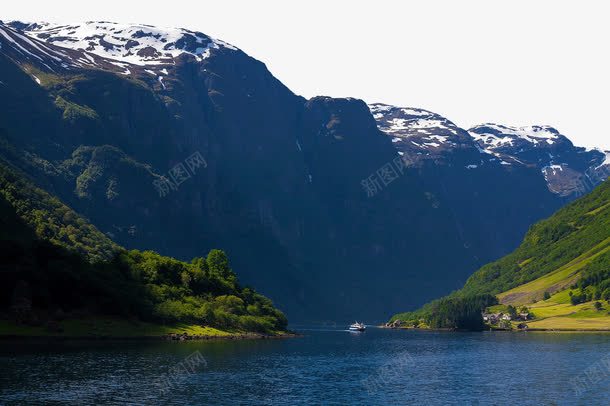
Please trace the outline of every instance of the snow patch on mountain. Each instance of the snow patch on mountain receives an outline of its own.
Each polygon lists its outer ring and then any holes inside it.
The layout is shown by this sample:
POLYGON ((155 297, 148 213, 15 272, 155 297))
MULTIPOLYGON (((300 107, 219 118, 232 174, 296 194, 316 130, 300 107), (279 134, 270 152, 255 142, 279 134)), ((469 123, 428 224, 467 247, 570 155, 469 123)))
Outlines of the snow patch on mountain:
POLYGON ((557 165, 553 164, 555 165, 550 165, 542 168, 542 170, 543 174, 547 175, 547 171, 550 172, 552 172, 553 175, 557 175, 557 171, 563 171, 563 166, 561 165, 557 165))
POLYGON ((417 116, 424 116, 432 114, 428 111, 422 109, 408 108, 401 108, 402 113, 406 115, 417 116))
POLYGON ((408 123, 407 125, 407 120, 399 118, 396 118, 389 120, 389 126, 387 129, 388 132, 395 132, 405 130, 409 128, 408 123))
POLYGON ((26 60, 31 64, 33 63, 51 71, 55 68, 67 69, 71 66, 79 66, 83 63, 72 59, 67 50, 59 48, 51 47, 44 43, 28 37, 23 32, 15 30, 0 21, 0 50, 5 54, 10 55, 13 51, 15 54, 12 58, 16 58, 20 60, 26 60))
POLYGON ((533 126, 513 127, 489 123, 474 127, 469 130, 470 135, 481 145, 485 148, 495 148, 509 145, 514 146, 516 141, 520 140, 525 141, 533 145, 537 145, 543 143, 550 145, 554 144, 560 136, 557 130, 549 126, 533 126))
MULTIPOLYGON (((415 129, 424 130, 431 129, 444 128, 453 133, 457 135, 457 131, 453 128, 445 126, 445 120, 433 119, 419 119, 414 121, 410 124, 410 128, 415 129)), ((428 131, 422 131, 420 132, 428 133, 428 131)))
POLYGON ((601 168, 607 165, 610 166, 610 151, 603 151, 599 150, 599 152, 601 152, 605 154, 605 158, 603 162, 598 166, 595 168, 597 169, 601 168))
POLYGON ((60 47, 86 51, 102 57, 136 65, 155 65, 172 63, 172 59, 184 54, 190 54, 200 61, 208 57, 211 49, 224 48, 234 50, 238 49, 224 42, 210 37, 202 33, 179 28, 159 28, 147 25, 135 24, 120 24, 109 22, 94 22, 90 21, 82 24, 69 24, 35 23, 27 25, 22 30, 30 37, 53 44, 60 47))
POLYGON ((458 134, 458 130, 457 126, 445 118, 432 112, 422 109, 406 107, 398 107, 379 103, 369 104, 369 108, 375 119, 380 130, 393 137, 392 141, 397 142, 408 139, 414 145, 421 148, 429 147, 438 148, 442 145, 451 146, 455 146, 455 140, 453 136, 458 134))

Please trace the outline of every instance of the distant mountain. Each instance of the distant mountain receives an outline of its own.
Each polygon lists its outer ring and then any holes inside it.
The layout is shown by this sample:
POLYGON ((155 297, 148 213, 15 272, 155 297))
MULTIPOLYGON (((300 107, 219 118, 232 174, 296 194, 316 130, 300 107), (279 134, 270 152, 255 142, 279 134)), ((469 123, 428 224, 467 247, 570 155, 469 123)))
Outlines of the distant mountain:
POLYGON ((392 137, 392 141, 407 161, 414 165, 422 166, 426 160, 438 163, 444 159, 444 163, 449 163, 452 156, 461 153, 471 154, 475 164, 479 164, 480 154, 476 143, 467 131, 463 130, 447 119, 435 113, 416 108, 405 108, 376 103, 369 106, 372 113, 378 124, 380 130, 392 137))
POLYGON ((571 198, 585 194, 610 175, 610 152, 575 147, 568 138, 550 126, 511 127, 495 124, 487 124, 479 125, 467 130, 461 129, 447 119, 439 115, 425 110, 413 108, 403 108, 381 104, 371 104, 370 108, 376 119, 381 130, 392 137, 392 141, 406 159, 414 165, 421 165, 425 161, 433 161, 437 164, 451 165, 453 157, 460 153, 467 153, 472 160, 465 167, 472 170, 485 171, 500 164, 509 167, 523 167, 536 168, 540 171, 552 193, 571 198))
POLYGON ((483 150, 510 164, 532 165, 540 169, 546 180, 550 191, 563 196, 579 196, 586 193, 608 177, 610 170, 610 153, 597 150, 587 150, 573 145, 570 140, 553 128, 548 126, 536 126, 516 128, 490 124, 473 127, 469 132, 483 150))
MULTIPOLYGON (((513 250, 531 224, 548 215, 581 192, 550 188, 540 163, 516 163, 490 153, 472 133, 429 111, 367 104, 360 100, 317 97, 307 100, 292 93, 260 63, 237 48, 195 31, 98 22, 69 25, 10 23, 0 25, 0 156, 35 179, 39 186, 56 195, 121 246, 159 251, 186 260, 217 246, 228 252, 243 281, 268 295, 294 320, 375 319, 397 308, 413 308, 460 286, 472 270, 513 250)), ((570 160, 553 161, 552 165, 565 164, 583 176, 593 165, 605 174, 604 153, 583 152, 580 167, 570 160)), ((597 180, 593 177, 581 187, 590 188, 597 180)))

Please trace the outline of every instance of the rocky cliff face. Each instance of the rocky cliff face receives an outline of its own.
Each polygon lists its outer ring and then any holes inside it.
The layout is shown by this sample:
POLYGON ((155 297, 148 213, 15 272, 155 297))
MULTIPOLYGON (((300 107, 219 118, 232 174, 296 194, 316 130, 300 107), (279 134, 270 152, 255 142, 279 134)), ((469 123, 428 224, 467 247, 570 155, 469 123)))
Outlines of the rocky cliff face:
POLYGON ((294 320, 328 320, 357 317, 384 318, 395 308, 409 309, 459 287, 475 268, 512 250, 532 222, 549 214, 574 195, 543 172, 564 163, 580 175, 593 167, 603 175, 603 153, 580 151, 564 141, 561 151, 550 152, 560 161, 544 161, 539 144, 500 148, 482 127, 465 131, 441 116, 423 110, 364 104, 361 100, 318 97, 308 100, 295 95, 268 72, 265 65, 230 45, 195 31, 91 22, 83 25, 0 24, 0 158, 23 170, 121 244, 188 259, 215 247, 227 250, 241 279, 270 297, 294 320), (537 159, 526 154, 527 148, 536 148, 537 159))

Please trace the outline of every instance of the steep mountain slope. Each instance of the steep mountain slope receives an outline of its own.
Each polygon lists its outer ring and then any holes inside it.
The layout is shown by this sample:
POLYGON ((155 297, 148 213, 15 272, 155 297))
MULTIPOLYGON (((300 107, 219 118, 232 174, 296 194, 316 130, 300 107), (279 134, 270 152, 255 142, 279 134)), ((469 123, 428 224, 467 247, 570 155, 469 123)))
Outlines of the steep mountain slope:
POLYGON ((448 297, 426 306, 418 312, 394 315, 393 320, 430 319, 438 310, 438 303, 450 300, 466 300, 484 295, 495 295, 502 305, 520 306, 527 305, 536 317, 530 326, 536 328, 579 328, 610 329, 610 319, 605 312, 591 311, 595 306, 591 302, 597 300, 610 300, 610 181, 606 181, 588 194, 563 208, 549 218, 534 225, 527 233, 522 243, 515 251, 499 260, 486 265, 474 273, 462 288, 448 297))
POLYGON ((512 250, 531 223, 551 213, 569 199, 550 190, 538 166, 503 164, 482 149, 470 133, 427 111, 428 121, 414 124, 423 135, 419 149, 409 149, 408 134, 388 131, 378 113, 360 100, 319 97, 307 100, 295 95, 268 72, 264 65, 232 46, 194 31, 95 22, 66 26, 14 23, 0 25, 0 154, 9 162, 32 176, 40 186, 64 201, 119 244, 130 248, 151 249, 186 260, 217 246, 228 251, 243 280, 268 295, 295 320, 377 318, 396 308, 411 308, 458 287, 471 270, 512 250), (433 152, 431 143, 440 144, 446 139, 453 145, 433 152), (407 296, 403 292, 410 287, 418 288, 407 296))
MULTIPOLYGON (((425 188, 451 207, 455 221, 459 228, 465 246, 473 246, 475 252, 484 245, 490 254, 487 258, 497 258, 507 253, 507 248, 516 246, 515 241, 520 241, 528 226, 540 218, 541 213, 549 214, 574 194, 556 193, 541 172, 546 164, 539 165, 528 163, 505 154, 501 156, 483 145, 480 138, 461 128, 442 116, 422 109, 396 107, 378 103, 369 105, 381 131, 388 136, 408 167, 416 171, 425 188)), ((598 165, 605 155, 593 151, 585 154, 582 148, 573 148, 574 154, 582 152, 587 162, 578 161, 583 165, 598 165)), ((527 145, 522 145, 522 149, 526 149, 527 145)), ((566 143, 572 144, 564 137, 566 143)))
POLYGON ((605 182, 591 193, 559 210, 555 215, 534 225, 528 232, 519 248, 509 255, 482 268, 470 277, 464 287, 465 293, 488 293, 499 294, 501 298, 509 301, 524 302, 541 299, 545 290, 552 293, 561 289, 566 285, 546 286, 539 292, 531 292, 533 296, 524 300, 510 299, 503 292, 526 283, 544 275, 548 276, 553 272, 570 266, 572 272, 568 275, 578 279, 577 271, 594 257, 610 249, 610 210, 610 182, 605 182))

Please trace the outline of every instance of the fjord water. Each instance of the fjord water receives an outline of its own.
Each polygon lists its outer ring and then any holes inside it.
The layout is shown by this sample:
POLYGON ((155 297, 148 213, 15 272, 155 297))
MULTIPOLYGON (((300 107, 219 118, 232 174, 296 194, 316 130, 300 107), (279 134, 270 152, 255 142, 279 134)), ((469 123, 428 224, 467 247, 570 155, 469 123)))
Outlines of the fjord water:
POLYGON ((238 341, 160 342, 68 342, 51 344, 40 342, 17 343, 2 342, 0 357, 0 404, 128 404, 217 405, 255 404, 266 405, 323 404, 405 404, 446 405, 529 404, 534 405, 573 404, 600 405, 608 403, 610 371, 601 361, 610 353, 610 334, 532 333, 508 333, 496 332, 468 333, 401 331, 370 328, 364 333, 352 333, 338 329, 302 329, 300 338, 238 341), (192 371, 182 369, 164 390, 158 381, 197 350, 205 360, 192 371), (596 379, 589 379, 577 394, 571 382, 592 366, 597 366, 596 379))

